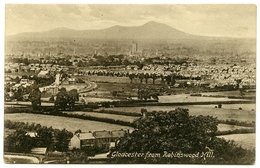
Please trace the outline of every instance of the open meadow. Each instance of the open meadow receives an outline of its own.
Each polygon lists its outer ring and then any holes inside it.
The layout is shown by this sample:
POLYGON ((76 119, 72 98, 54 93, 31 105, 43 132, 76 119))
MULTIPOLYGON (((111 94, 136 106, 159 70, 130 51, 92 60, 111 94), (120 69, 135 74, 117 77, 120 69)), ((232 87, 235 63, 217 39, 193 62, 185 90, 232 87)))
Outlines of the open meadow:
POLYGON ((74 132, 79 129, 80 129, 84 132, 94 131, 111 130, 130 129, 131 127, 124 126, 120 125, 105 123, 106 122, 101 122, 86 120, 72 118, 56 116, 45 115, 35 114, 20 113, 16 113, 14 114, 5 114, 5 120, 10 120, 12 121, 33 123, 40 124, 43 126, 52 127, 58 129, 66 129, 69 131, 74 132))
MULTIPOLYGON (((118 107, 103 109, 106 110, 121 111, 126 112, 141 113, 141 109, 147 109, 147 111, 169 111, 179 107, 182 108, 188 108, 189 110, 189 114, 192 115, 207 115, 216 117, 221 120, 226 120, 226 119, 230 120, 232 119, 240 121, 245 121, 250 122, 255 121, 256 117, 255 111, 247 110, 241 109, 243 110, 228 108, 224 108, 227 104, 222 104, 223 108, 219 108, 215 108, 216 105, 211 104, 213 105, 199 105, 201 106, 194 105, 174 106, 151 106, 131 107, 118 107)), ((231 106, 232 108, 231 104, 226 106, 231 106)), ((248 105, 251 106, 251 104, 248 105)))
POLYGON ((227 140, 234 140, 237 145, 241 146, 246 149, 254 149, 255 147, 256 139, 256 135, 255 133, 252 133, 248 134, 234 134, 228 135, 218 136, 219 138, 223 138, 227 140))

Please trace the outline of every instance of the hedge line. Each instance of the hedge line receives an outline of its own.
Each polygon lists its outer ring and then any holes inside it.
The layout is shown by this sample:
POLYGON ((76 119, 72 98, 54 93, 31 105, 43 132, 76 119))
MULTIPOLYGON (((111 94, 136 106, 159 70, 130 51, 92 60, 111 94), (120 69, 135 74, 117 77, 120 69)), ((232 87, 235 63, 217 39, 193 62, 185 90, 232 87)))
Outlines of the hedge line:
POLYGON ((4 113, 25 113, 23 112, 33 113, 33 109, 30 107, 18 107, 20 108, 14 107, 5 107, 4 109, 4 113))
POLYGON ((53 108, 47 112, 42 110, 40 111, 34 111, 30 108, 26 107, 28 108, 7 108, 9 107, 5 108, 5 112, 8 113, 29 113, 38 114, 47 115, 60 116, 64 117, 77 118, 87 120, 91 120, 95 121, 104 122, 108 123, 121 125, 133 127, 134 125, 133 123, 125 121, 118 120, 106 118, 102 118, 86 115, 75 114, 71 114, 63 113, 58 111, 54 111, 53 108))
POLYGON ((121 125, 133 127, 134 125, 133 123, 125 121, 118 120, 106 118, 101 118, 88 115, 82 114, 70 114, 59 112, 52 112, 50 113, 49 114, 49 115, 60 116, 64 117, 77 118, 87 120, 92 120, 101 122, 105 122, 108 123, 121 125))
POLYGON ((217 95, 203 95, 199 93, 194 93, 190 94, 190 96, 199 97, 209 97, 222 98, 237 99, 246 99, 255 100, 256 97, 254 96, 242 96, 244 97, 238 96, 231 96, 217 95))
POLYGON ((250 123, 249 123, 245 121, 240 121, 232 119, 231 120, 225 119, 227 120, 219 120, 219 122, 223 124, 234 125, 240 126, 251 127, 255 127, 255 122, 253 121, 250 123))
POLYGON ((221 131, 217 131, 215 135, 218 136, 223 135, 238 134, 254 133, 255 133, 255 129, 236 129, 234 130, 221 131))
POLYGON ((135 116, 140 117, 141 115, 141 113, 127 112, 120 111, 106 110, 102 110, 98 111, 93 111, 99 113, 114 114, 118 115, 131 116, 135 116))

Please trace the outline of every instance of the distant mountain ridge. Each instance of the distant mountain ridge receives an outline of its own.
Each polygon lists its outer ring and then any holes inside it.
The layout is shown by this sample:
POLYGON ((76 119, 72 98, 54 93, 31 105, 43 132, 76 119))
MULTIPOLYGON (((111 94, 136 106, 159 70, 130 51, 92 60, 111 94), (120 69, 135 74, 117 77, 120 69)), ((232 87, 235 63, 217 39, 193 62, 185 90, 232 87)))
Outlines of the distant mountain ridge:
POLYGON ((102 39, 187 39, 191 38, 194 39, 203 37, 186 33, 171 27, 171 26, 164 24, 152 21, 151 21, 141 26, 132 26, 130 27, 117 25, 105 29, 97 30, 76 30, 68 28, 63 27, 41 32, 29 32, 17 34, 16 35, 6 36, 9 38, 46 38, 79 38, 102 39))

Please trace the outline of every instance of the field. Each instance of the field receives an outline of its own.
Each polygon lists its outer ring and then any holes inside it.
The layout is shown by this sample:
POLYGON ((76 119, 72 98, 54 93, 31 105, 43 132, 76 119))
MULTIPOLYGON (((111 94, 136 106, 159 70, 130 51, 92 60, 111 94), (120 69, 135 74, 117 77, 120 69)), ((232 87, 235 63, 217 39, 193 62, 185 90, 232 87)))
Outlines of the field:
POLYGON ((119 101, 119 99, 114 99, 106 98, 92 97, 83 97, 80 99, 84 99, 86 103, 90 102, 94 103, 95 102, 106 102, 119 101))
MULTIPOLYGON (((184 108, 188 108, 189 110, 189 114, 192 115, 208 115, 216 117, 221 120, 232 119, 240 121, 245 121, 250 122, 255 121, 256 117, 255 111, 243 110, 234 109, 220 108, 215 108, 216 105, 206 105, 205 107, 201 105, 202 106, 192 105, 189 105, 185 106, 152 106, 132 107, 120 107, 108 108, 108 110, 119 111, 130 112, 141 113, 141 109, 147 109, 147 111, 161 111, 159 110, 165 111, 169 111, 179 107, 184 108)), ((223 107, 227 106, 224 103, 223 107)))
MULTIPOLYGON (((203 95, 217 95, 220 96, 218 95, 223 96, 236 96, 240 95, 240 91, 238 90, 236 91, 232 91, 218 92, 211 92, 201 94, 203 95)), ((247 96, 254 96, 257 94, 254 92, 246 92, 246 91, 243 93, 247 96)))
MULTIPOLYGON (((146 85, 144 81, 144 79, 142 84, 141 84, 139 79, 137 78, 133 79, 132 83, 130 83, 130 81, 129 77, 119 77, 105 76, 89 75, 85 75, 87 76, 82 76, 81 78, 88 81, 92 81, 98 84, 98 91, 107 92, 116 91, 121 90, 123 87, 126 93, 130 93, 132 89, 137 89, 139 85, 146 85)), ((181 94, 185 93, 189 94, 194 93, 200 93, 203 95, 207 95, 226 96, 240 96, 240 94, 239 90, 231 91, 211 92, 209 92, 209 88, 200 88, 196 86, 190 87, 178 87, 170 88, 165 84, 161 84, 161 78, 160 80, 159 78, 155 80, 155 86, 152 82, 152 79, 148 79, 148 81, 147 85, 150 87, 154 88, 159 89, 162 87, 168 92, 164 94, 181 94)), ((244 93, 245 97, 250 96, 255 96, 256 92, 246 92, 246 89, 244 93)), ((181 80, 177 80, 176 83, 181 82, 181 80)), ((217 91, 216 89, 214 90, 210 90, 213 91, 217 91)), ((103 95, 106 96, 108 95, 103 95)))
POLYGON ((107 118, 111 119, 124 121, 131 122, 131 123, 140 118, 141 117, 126 116, 122 115, 110 114, 101 113, 93 112, 65 112, 68 114, 79 114, 84 115, 97 117, 102 118, 107 118))
MULTIPOLYGON (((108 114, 104 113, 88 112, 65 112, 68 114, 76 114, 92 116, 102 118, 107 118, 111 119, 120 120, 124 121, 131 122, 131 123, 140 118, 141 117, 126 116, 122 115, 108 114)), ((246 127, 233 125, 223 124, 219 124, 218 126, 218 130, 220 131, 224 131, 233 130, 231 131, 238 129, 252 129, 252 127, 246 127)))
POLYGON ((237 144, 242 146, 243 148, 250 149, 254 149, 255 147, 256 139, 256 135, 253 133, 249 133, 251 134, 235 134, 220 136, 217 137, 222 138, 223 138, 227 140, 234 140, 237 144))
POLYGON ((207 97, 201 97, 191 96, 188 94, 180 94, 178 95, 161 96, 159 96, 159 101, 160 103, 177 102, 175 103, 181 102, 179 103, 186 102, 216 102, 220 101, 227 102, 234 102, 241 101, 241 100, 245 101, 247 100, 239 99, 235 99, 223 98, 207 97))
POLYGON ((14 114, 5 114, 5 118, 3 119, 7 120, 32 123, 37 123, 48 127, 52 126, 54 128, 61 129, 65 128, 69 131, 74 132, 79 129, 80 129, 84 132, 94 131, 111 130, 129 129, 132 127, 123 126, 119 125, 93 121, 78 119, 65 117, 51 116, 47 115, 31 114, 21 113, 18 113, 14 114))
MULTIPOLYGON (((256 111, 256 105, 254 104, 222 104, 222 109, 230 109, 239 110, 237 109, 242 108, 242 110, 251 111, 256 111)), ((196 105, 194 106, 201 107, 207 107, 211 108, 215 105, 196 105)))
POLYGON ((227 131, 231 130, 232 131, 238 129, 252 129, 252 127, 246 127, 233 125, 223 124, 218 124, 218 131, 227 131))

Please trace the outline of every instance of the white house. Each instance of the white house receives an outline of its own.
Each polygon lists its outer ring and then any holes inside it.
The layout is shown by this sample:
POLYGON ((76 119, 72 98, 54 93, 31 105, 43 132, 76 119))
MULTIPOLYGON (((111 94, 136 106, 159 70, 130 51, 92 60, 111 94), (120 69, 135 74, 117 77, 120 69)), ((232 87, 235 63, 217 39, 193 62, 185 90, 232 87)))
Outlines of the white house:
POLYGON ((95 138, 92 133, 78 133, 76 134, 71 138, 70 143, 71 148, 81 149, 84 148, 92 148, 92 150, 95 146, 95 138))
POLYGON ((49 73, 48 69, 47 71, 43 71, 43 70, 39 72, 38 77, 47 77, 45 76, 49 74, 49 73))

